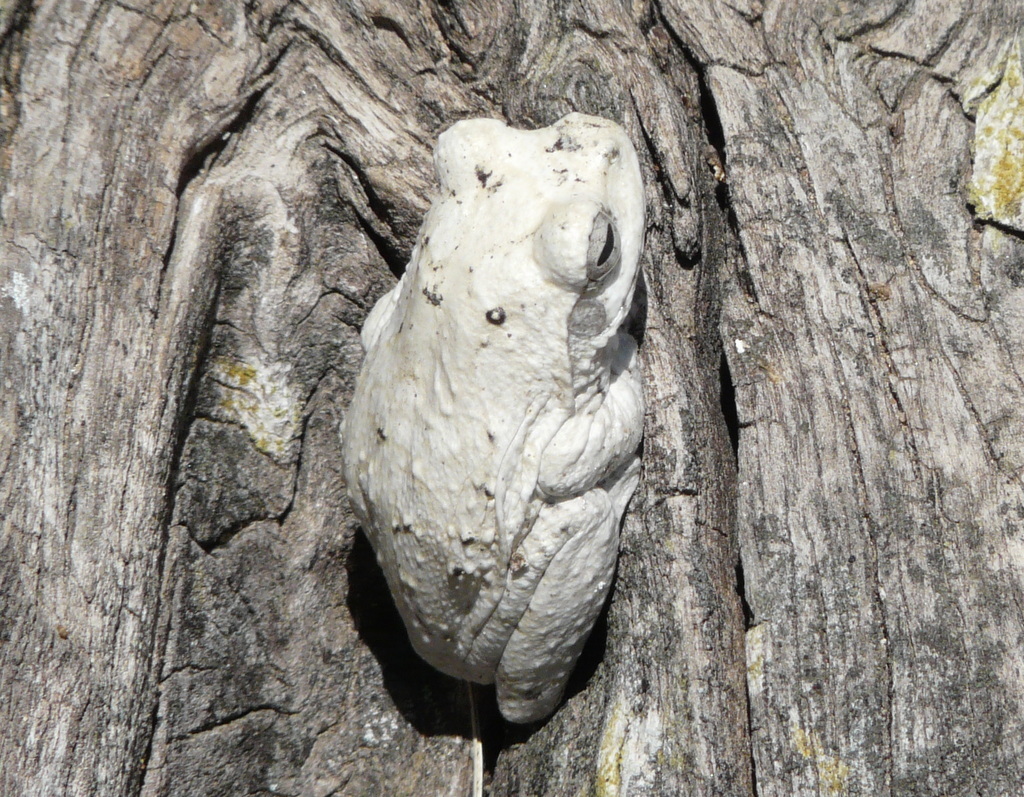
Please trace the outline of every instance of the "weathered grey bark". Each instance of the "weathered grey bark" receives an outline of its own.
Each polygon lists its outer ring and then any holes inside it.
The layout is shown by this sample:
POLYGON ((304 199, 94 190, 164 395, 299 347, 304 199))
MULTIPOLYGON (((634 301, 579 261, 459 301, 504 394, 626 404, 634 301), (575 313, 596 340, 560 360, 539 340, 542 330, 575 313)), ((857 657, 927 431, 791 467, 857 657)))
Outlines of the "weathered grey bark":
MULTIPOLYGON (((752 621, 746 644, 756 779, 761 797, 796 794, 1013 795, 1024 789, 1024 616, 1022 612, 1024 417, 1021 228, 981 225, 967 206, 974 127, 963 106, 982 72, 996 64, 1024 20, 1020 3, 888 3, 836 13, 832 4, 778 4, 753 25, 729 22, 752 33, 745 47, 715 39, 710 19, 681 7, 665 14, 671 23, 691 35, 719 110, 728 160, 730 195, 744 258, 726 281, 723 337, 736 387, 739 425, 738 529, 752 621)), ((1005 176, 1020 205, 1020 177, 1005 176)), ((1024 123, 1019 106, 1006 135, 1024 123)))
POLYGON ((643 481, 624 524, 617 588, 562 708, 541 727, 504 726, 484 689, 479 695, 493 794, 1018 795, 1024 780, 1024 444, 1024 225, 1019 223, 1020 171, 1003 174, 1010 195, 994 213, 968 188, 978 95, 1013 90, 1012 70, 994 71, 1024 16, 1015 0, 807 2, 408 2, 51 2, 0 7, 0 529, 0 792, 14 795, 467 794, 470 772, 467 692, 416 659, 343 497, 337 432, 361 357, 357 332, 366 311, 403 268, 432 189, 431 143, 455 119, 488 114, 533 127, 577 109, 620 120, 644 161, 649 217, 642 351, 648 403, 643 481))

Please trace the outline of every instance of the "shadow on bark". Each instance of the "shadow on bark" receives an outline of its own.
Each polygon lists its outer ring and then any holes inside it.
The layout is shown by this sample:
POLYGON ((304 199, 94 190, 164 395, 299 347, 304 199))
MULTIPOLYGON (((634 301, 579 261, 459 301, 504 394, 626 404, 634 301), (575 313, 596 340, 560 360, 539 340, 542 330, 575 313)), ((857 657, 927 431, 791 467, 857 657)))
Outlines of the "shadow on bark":
MULTIPOLYGON (((471 738, 470 710, 465 683, 440 673, 420 658, 411 645, 404 625, 391 597, 386 581, 366 536, 360 531, 356 536, 346 564, 349 587, 346 600, 360 638, 369 648, 381 667, 384 685, 399 711, 417 731, 425 736, 454 735, 471 738)), ((494 685, 474 685, 477 713, 487 770, 492 768, 500 752, 510 745, 525 742, 551 719, 523 725, 508 723, 499 715, 494 685)), ((608 633, 608 612, 611 596, 598 618, 570 677, 560 707, 587 688, 592 682, 605 655, 608 633)))
MULTIPOLYGON (((471 738, 469 701, 464 684, 437 671, 419 657, 413 649, 372 548, 361 530, 356 536, 346 563, 349 584, 346 601, 360 638, 371 651, 381 667, 384 685, 401 714, 419 733, 426 736, 453 735, 471 738)), ((493 706, 493 689, 489 702, 493 706)))

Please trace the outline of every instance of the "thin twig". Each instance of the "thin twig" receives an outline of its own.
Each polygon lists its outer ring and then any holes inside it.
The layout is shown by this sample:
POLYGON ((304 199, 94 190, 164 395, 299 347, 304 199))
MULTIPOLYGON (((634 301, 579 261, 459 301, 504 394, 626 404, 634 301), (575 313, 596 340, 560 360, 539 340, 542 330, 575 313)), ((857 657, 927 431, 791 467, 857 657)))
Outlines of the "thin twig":
POLYGON ((473 776, 472 797, 483 797, 483 762, 482 743, 480 735, 473 685, 470 681, 465 681, 468 690, 471 721, 473 776))

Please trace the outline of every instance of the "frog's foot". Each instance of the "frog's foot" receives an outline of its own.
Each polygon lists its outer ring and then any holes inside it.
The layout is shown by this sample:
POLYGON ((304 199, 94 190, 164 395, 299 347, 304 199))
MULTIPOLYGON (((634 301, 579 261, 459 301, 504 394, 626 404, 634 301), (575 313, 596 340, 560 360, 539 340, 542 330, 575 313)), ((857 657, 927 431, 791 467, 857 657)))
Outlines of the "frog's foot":
POLYGON ((513 722, 527 722, 543 718, 553 711, 561 697, 567 680, 608 594, 612 581, 617 553, 619 519, 605 490, 597 488, 575 499, 547 506, 540 514, 530 536, 539 534, 556 538, 566 534, 564 543, 547 564, 526 607, 505 647, 496 674, 497 693, 500 710, 506 719, 513 722))

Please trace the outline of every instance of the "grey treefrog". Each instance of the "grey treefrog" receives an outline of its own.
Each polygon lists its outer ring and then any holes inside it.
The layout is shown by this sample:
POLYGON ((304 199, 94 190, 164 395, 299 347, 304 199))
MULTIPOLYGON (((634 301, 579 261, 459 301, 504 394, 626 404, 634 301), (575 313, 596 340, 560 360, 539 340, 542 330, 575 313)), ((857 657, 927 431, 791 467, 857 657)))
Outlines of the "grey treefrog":
POLYGON ((573 112, 550 127, 526 132, 488 118, 459 121, 440 136, 434 156, 441 189, 424 221, 408 267, 399 283, 374 306, 361 330, 366 357, 342 430, 345 476, 353 508, 373 546, 415 650, 440 671, 472 682, 496 684, 500 710, 510 722, 528 722, 551 714, 608 594, 616 562, 620 520, 637 483, 644 408, 635 340, 621 328, 630 310, 644 235, 644 201, 638 158, 624 130, 612 121, 573 112))

